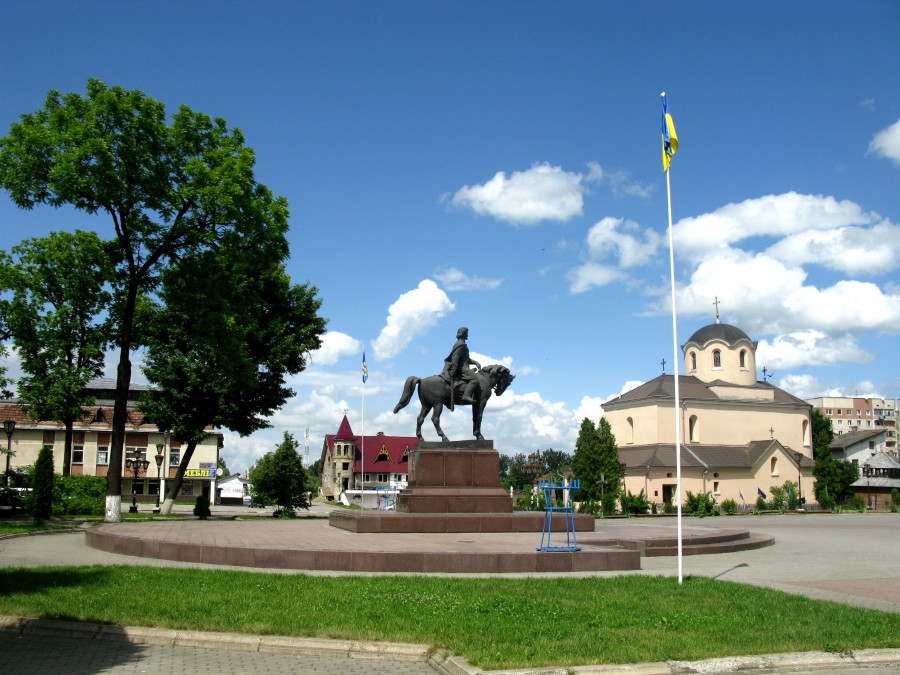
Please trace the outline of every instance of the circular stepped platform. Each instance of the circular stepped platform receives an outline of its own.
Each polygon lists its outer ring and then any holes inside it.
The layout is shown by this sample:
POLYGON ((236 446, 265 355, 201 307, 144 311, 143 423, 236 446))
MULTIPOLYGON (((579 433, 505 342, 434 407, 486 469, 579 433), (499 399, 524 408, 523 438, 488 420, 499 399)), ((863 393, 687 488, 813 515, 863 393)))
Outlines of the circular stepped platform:
MULTIPOLYGON (((504 574, 585 573, 640 569, 641 556, 674 555, 677 543, 671 535, 671 527, 643 526, 633 521, 611 524, 597 520, 596 531, 576 534, 581 551, 539 552, 540 534, 532 532, 382 533, 356 533, 329 526, 325 520, 314 519, 213 522, 196 520, 106 524, 86 530, 86 543, 92 547, 111 552, 142 557, 241 567, 319 571, 406 573, 485 573, 504 574)), ((705 528, 687 528, 683 533, 684 555, 744 550, 772 544, 774 539, 755 536, 744 530, 705 528)), ((558 546, 566 535, 554 533, 552 542, 558 546)))

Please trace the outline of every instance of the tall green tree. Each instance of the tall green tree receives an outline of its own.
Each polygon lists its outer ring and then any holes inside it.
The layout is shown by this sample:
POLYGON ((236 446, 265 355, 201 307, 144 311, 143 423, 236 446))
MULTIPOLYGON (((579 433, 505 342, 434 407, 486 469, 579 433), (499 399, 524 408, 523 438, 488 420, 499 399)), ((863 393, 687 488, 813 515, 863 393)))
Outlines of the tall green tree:
POLYGON ((106 521, 121 520, 121 482, 128 398, 132 369, 130 351, 141 343, 134 327, 140 296, 154 292, 162 268, 185 253, 216 248, 224 236, 270 229, 283 233, 287 229, 288 212, 286 200, 274 197, 267 187, 257 182, 253 170, 255 159, 240 130, 229 129, 226 122, 181 106, 168 122, 164 105, 137 90, 110 87, 97 79, 89 79, 85 94, 50 92, 42 109, 22 116, 0 141, 0 184, 20 208, 69 205, 88 213, 108 216, 115 234, 115 259, 118 264, 115 341, 119 351, 107 484, 106 521))
MULTIPOLYGON (((6 342, 11 338, 8 322, 10 300, 6 295, 11 289, 12 281, 9 273, 12 269, 12 260, 7 252, 0 250, 0 359, 5 360, 8 355, 6 342)), ((0 362, 0 396, 6 399, 12 398, 13 394, 10 388, 12 383, 7 374, 7 368, 5 362, 0 362)))
POLYGON ((309 504, 306 495, 306 475, 302 463, 302 458, 298 450, 299 444, 290 433, 285 432, 283 441, 273 453, 268 453, 259 459, 249 471, 248 478, 251 484, 251 491, 254 498, 259 501, 276 504, 279 508, 275 515, 293 515, 296 508, 309 509, 309 504))
POLYGON ((848 461, 835 458, 832 454, 830 445, 834 438, 832 421, 817 408, 811 410, 811 423, 814 454, 814 465, 813 474, 815 479, 814 492, 818 502, 827 507, 835 503, 841 503, 852 498, 854 491, 850 485, 861 477, 858 468, 848 461))
POLYGON ((614 504, 622 489, 623 476, 615 437, 612 433, 609 423, 605 418, 601 418, 597 426, 588 418, 584 418, 581 425, 572 461, 573 477, 581 480, 581 486, 577 496, 579 500, 599 500, 603 498, 603 507, 605 512, 611 511, 610 505, 614 504))
POLYGON ((51 420, 63 423, 65 430, 63 476, 69 476, 74 424, 82 415, 82 407, 93 403, 93 397, 85 392, 85 383, 103 373, 105 350, 109 344, 111 297, 109 286, 113 273, 108 247, 94 232, 56 232, 45 238, 28 240, 12 248, 19 261, 4 271, 14 296, 7 306, 7 323, 25 375, 18 382, 19 399, 28 405, 29 415, 36 420, 51 420))
POLYGON ((313 286, 292 284, 281 262, 286 253, 283 236, 275 230, 261 230, 253 236, 225 236, 217 251, 201 250, 185 256, 163 273, 159 301, 146 321, 144 373, 154 387, 143 395, 139 405, 151 421, 186 444, 175 478, 168 485, 162 513, 170 513, 196 445, 208 435, 210 427, 227 428, 243 436, 271 425, 266 420, 294 394, 285 381, 287 375, 303 371, 309 351, 319 349, 326 322, 317 314, 321 304, 313 286))
POLYGON ((50 446, 44 445, 38 455, 34 469, 33 488, 30 496, 32 516, 37 524, 41 523, 49 519, 52 514, 54 484, 55 478, 53 452, 50 446))

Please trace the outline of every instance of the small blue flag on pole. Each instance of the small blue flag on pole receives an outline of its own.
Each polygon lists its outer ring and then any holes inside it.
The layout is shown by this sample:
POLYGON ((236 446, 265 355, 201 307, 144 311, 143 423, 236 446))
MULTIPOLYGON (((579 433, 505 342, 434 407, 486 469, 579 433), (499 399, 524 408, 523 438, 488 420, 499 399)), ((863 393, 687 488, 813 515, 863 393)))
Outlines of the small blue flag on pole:
POLYGON ((362 363, 362 380, 365 384, 368 378, 368 373, 366 360, 365 351, 364 351, 362 363))
POLYGON ((765 494, 758 486, 758 489, 757 487, 758 495, 765 499, 767 498, 766 492, 765 494))
POLYGON ((744 497, 741 490, 740 492, 739 490, 739 495, 741 502, 745 502, 744 497))

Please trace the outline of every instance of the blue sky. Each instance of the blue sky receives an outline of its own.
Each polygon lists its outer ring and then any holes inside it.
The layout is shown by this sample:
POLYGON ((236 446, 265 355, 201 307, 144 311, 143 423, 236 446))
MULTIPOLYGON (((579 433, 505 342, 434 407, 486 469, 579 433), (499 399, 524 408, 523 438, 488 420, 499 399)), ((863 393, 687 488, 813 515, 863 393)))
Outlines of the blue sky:
MULTIPOLYGON (((13 0, 0 8, 4 66, 0 72, 0 130, 41 106, 48 90, 83 91, 88 77, 146 92, 173 110, 182 103, 241 128, 257 157, 257 178, 291 204, 291 276, 318 286, 329 331, 307 370, 291 382, 297 394, 272 420, 273 428, 245 439, 228 433, 224 455, 231 469, 243 471, 289 431, 301 440, 310 429, 310 459, 317 457, 324 434, 335 432, 345 409, 355 431, 369 433, 412 434, 416 409, 391 414, 406 376, 438 373, 461 325, 470 327, 470 348, 481 363, 504 362, 518 377, 509 391, 489 404, 483 431, 503 453, 549 448, 572 451, 582 417, 599 418, 604 400, 673 367, 666 187, 660 159, 660 92, 666 90, 681 144, 671 169, 679 343, 713 319, 717 296, 723 321, 739 326, 759 342, 757 364, 775 373, 771 381, 796 395, 900 395, 897 353, 900 346, 900 71, 895 63, 900 4, 890 1, 824 2, 234 2, 61 2, 13 0), (359 372, 364 349, 370 376, 364 389, 359 372)), ((8 247, 24 238, 79 226, 113 236, 108 219, 48 208, 22 212, 0 193, 0 216, 8 247)), ((453 438, 470 437, 468 410, 444 415, 444 427, 453 438)))

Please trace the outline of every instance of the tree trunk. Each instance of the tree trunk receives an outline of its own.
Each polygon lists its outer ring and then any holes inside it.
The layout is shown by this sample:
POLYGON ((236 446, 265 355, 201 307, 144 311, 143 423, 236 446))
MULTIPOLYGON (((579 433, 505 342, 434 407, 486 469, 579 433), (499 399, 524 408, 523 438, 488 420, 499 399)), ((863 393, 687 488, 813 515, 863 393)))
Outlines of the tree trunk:
POLYGON ((71 457, 73 438, 73 428, 74 424, 73 419, 69 418, 65 420, 64 419, 65 433, 62 476, 70 476, 71 457))
POLYGON ((121 522, 121 512, 114 509, 114 502, 121 506, 121 496, 125 429, 127 418, 127 407, 131 373, 130 346, 135 313, 137 290, 137 281, 130 281, 121 323, 122 329, 119 342, 120 352, 118 365, 110 448, 108 462, 105 522, 121 522))
POLYGON ((184 476, 197 444, 197 440, 190 440, 181 458, 179 466, 175 476, 168 487, 165 501, 161 508, 161 515, 169 515, 182 485, 184 476))

